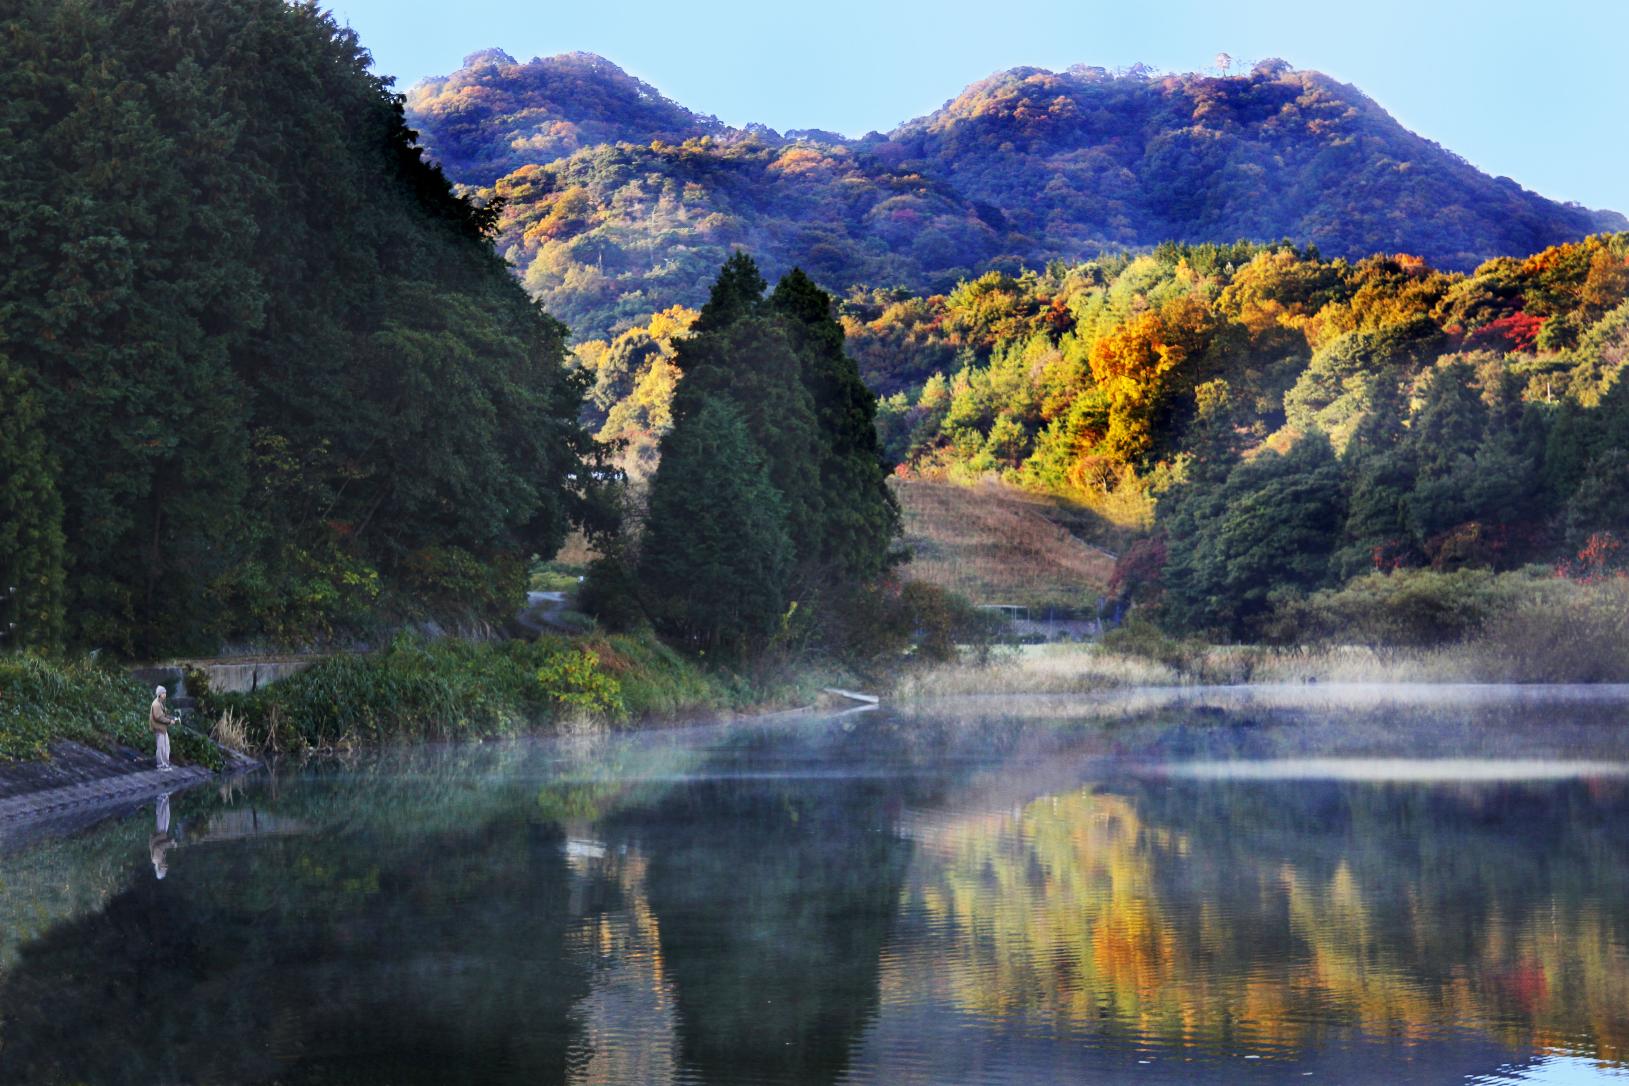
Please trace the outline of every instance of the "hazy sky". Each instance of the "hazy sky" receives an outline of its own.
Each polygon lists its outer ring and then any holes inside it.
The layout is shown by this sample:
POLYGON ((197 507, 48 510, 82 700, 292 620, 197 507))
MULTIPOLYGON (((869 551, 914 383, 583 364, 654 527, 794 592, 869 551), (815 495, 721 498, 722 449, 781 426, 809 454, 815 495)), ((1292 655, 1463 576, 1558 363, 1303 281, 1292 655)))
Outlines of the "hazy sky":
POLYGON ((1346 3, 1159 0, 835 0, 769 3, 738 0, 539 2, 535 0, 333 0, 334 16, 357 30, 381 73, 396 76, 401 90, 425 75, 449 73, 467 53, 496 45, 519 59, 579 50, 602 54, 689 108, 737 125, 755 121, 777 128, 825 128, 855 136, 930 112, 966 84, 997 70, 1023 65, 1060 69, 1077 62, 1114 68, 1139 61, 1168 71, 1207 68, 1220 50, 1247 64, 1270 55, 1355 83, 1410 127, 1494 174, 1504 174, 1550 197, 1629 212, 1629 79, 1622 68, 1629 36, 1629 0, 1365 0, 1346 3))

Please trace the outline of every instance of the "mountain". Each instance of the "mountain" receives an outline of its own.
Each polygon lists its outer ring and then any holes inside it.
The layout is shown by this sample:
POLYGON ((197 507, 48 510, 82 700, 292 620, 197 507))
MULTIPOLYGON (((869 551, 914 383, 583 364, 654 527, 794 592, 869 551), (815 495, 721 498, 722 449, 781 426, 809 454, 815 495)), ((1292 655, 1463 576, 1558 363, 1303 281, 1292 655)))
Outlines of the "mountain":
POLYGON ((714 117, 702 117, 663 97, 657 90, 595 54, 577 52, 521 64, 501 49, 487 49, 466 56, 459 70, 448 77, 423 80, 409 90, 405 104, 412 123, 421 129, 435 156, 449 167, 456 165, 455 179, 477 185, 490 185, 501 176, 529 164, 552 162, 585 147, 623 142, 647 144, 655 140, 678 141, 695 136, 736 134, 714 117))
POLYGON ((1161 243, 1285 239, 1352 260, 1377 252, 1409 252, 1445 268, 1467 270, 1494 256, 1522 254, 1629 224, 1621 215, 1548 200, 1505 178, 1494 178, 1404 127, 1354 87, 1273 60, 1237 76, 1017 68, 979 81, 927 117, 851 141, 829 132, 734 128, 681 107, 603 58, 579 53, 518 63, 499 50, 473 54, 458 73, 416 85, 406 98, 409 121, 451 177, 505 198, 498 242, 534 295, 581 336, 605 336, 673 303, 698 304, 713 272, 734 245, 751 248, 772 275, 799 264, 830 290, 876 285, 938 292, 991 266, 1009 269, 1161 243))

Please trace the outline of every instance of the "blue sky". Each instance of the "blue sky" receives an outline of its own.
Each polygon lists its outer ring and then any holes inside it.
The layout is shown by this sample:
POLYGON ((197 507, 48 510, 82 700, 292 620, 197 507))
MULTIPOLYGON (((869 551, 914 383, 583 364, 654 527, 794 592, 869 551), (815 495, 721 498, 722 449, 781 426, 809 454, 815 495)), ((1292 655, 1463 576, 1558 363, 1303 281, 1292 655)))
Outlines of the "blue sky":
POLYGON ((520 59, 584 49, 602 54, 692 109, 738 125, 754 120, 778 128, 823 128, 856 135, 932 111, 968 83, 994 71, 1024 64, 1057 69, 1077 62, 1113 67, 1139 62, 1178 72, 1208 67, 1220 50, 1245 63, 1273 55, 1358 85, 1410 127, 1494 174, 1505 174, 1546 196, 1629 212, 1629 83, 1621 69, 1629 31, 1629 0, 1484 0, 1378 0, 1340 4, 1321 2, 1025 0, 826 0, 822 3, 755 3, 720 0, 541 3, 536 0, 333 0, 334 16, 357 30, 381 73, 396 76, 401 90, 425 75, 449 73, 468 52, 496 45, 520 59))

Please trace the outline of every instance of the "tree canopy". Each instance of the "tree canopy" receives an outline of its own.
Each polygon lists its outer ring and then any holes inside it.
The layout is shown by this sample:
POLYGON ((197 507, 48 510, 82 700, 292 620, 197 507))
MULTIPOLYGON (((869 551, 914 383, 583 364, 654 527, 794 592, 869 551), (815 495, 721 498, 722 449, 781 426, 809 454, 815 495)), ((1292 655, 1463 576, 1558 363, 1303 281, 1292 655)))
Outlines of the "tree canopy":
MULTIPOLYGON (((0 173, 0 227, 9 243, 0 278, 0 352, 37 406, 37 427, 51 453, 49 482, 28 483, 29 493, 61 495, 71 640, 133 652, 212 644, 225 637, 310 638, 365 619, 388 601, 406 609, 441 595, 468 600, 513 577, 517 559, 558 546, 583 484, 587 439, 575 419, 581 388, 563 366, 566 332, 519 290, 489 242, 497 211, 458 196, 440 170, 424 161, 395 97, 354 35, 312 4, 267 0, 89 0, 68 4, 22 0, 0 17, 0 63, 11 81, 0 108, 6 166, 0 173)), ((53 528, 43 527, 33 564, 52 566, 53 528)), ((27 439, 6 453, 40 468, 27 439)))

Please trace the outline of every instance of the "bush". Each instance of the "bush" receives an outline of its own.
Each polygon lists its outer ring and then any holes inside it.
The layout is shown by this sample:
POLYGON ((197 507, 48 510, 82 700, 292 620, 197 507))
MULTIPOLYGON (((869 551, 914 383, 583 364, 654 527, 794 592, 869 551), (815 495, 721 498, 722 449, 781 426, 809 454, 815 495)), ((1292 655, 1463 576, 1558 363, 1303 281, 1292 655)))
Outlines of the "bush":
POLYGON ((1279 600, 1266 630, 1270 639, 1283 643, 1336 642, 1381 647, 1421 647, 1448 644, 1476 636, 1491 620, 1525 606, 1565 597, 1573 587, 1543 568, 1498 574, 1485 570, 1463 570, 1446 573, 1420 569, 1368 573, 1341 586, 1302 597, 1279 600))
POLYGON ((600 658, 590 649, 565 649, 553 653, 537 670, 536 677, 539 684, 549 692, 548 696, 559 706, 614 717, 624 716, 626 712, 619 684, 616 679, 602 670, 600 658))
POLYGON ((1124 623, 1103 635, 1099 643, 1104 651, 1159 663, 1179 673, 1189 671, 1200 649, 1194 643, 1173 638, 1139 612, 1133 612, 1124 623))
POLYGON ((589 566, 583 584, 577 595, 577 606, 584 612, 593 616, 607 629, 624 633, 649 623, 640 601, 639 585, 633 566, 622 553, 614 551, 595 559, 589 566))
POLYGON ((725 674, 706 670, 669 646, 649 636, 612 635, 595 647, 603 668, 619 682, 625 711, 632 717, 673 716, 681 713, 721 710, 741 703, 745 692, 739 680, 725 674))
POLYGON ((228 709, 243 718, 251 744, 270 749, 376 744, 399 739, 487 738, 519 734, 527 728, 553 721, 565 710, 586 710, 617 718, 625 714, 618 680, 602 668, 597 654, 558 638, 474 644, 452 639, 430 642, 402 635, 380 654, 333 656, 279 683, 245 695, 221 695, 208 699, 212 716, 228 709))
POLYGON ((1617 577, 1595 584, 1553 581, 1559 590, 1535 595, 1516 607, 1489 618, 1478 646, 1487 678, 1526 682, 1629 682, 1629 579, 1617 577))

